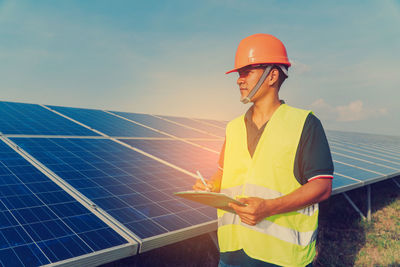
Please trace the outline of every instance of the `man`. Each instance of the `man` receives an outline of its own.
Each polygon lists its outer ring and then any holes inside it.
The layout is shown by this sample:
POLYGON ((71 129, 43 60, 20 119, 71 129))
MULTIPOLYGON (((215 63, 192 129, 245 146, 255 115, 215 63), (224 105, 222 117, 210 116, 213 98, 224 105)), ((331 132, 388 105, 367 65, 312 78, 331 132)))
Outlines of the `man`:
POLYGON ((315 253, 315 245, 318 222, 318 203, 330 197, 333 174, 333 165, 329 148, 324 131, 320 122, 311 112, 291 107, 279 99, 278 93, 282 84, 287 77, 290 64, 287 57, 286 49, 280 40, 270 34, 256 34, 243 39, 238 46, 235 61, 235 69, 226 73, 239 72, 238 83, 243 103, 254 103, 245 114, 233 120, 227 125, 225 142, 221 154, 218 171, 207 183, 207 188, 199 179, 193 187, 196 190, 220 191, 242 202, 243 206, 230 204, 237 214, 218 210, 218 236, 220 251, 220 266, 311 266, 315 253))

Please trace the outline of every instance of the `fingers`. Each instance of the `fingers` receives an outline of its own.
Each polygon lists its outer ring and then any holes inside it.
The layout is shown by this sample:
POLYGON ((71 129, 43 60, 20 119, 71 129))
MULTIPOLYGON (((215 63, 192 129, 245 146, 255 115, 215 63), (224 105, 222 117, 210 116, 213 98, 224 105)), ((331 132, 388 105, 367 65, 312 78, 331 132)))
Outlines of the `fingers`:
POLYGON ((214 188, 213 183, 207 180, 206 181, 207 184, 206 191, 211 191, 209 192, 213 191, 214 188))
POLYGON ((246 218, 244 218, 240 217, 241 221, 246 224, 253 226, 257 224, 257 222, 253 220, 246 218))
POLYGON ((206 187, 205 186, 200 179, 197 179, 195 184, 193 185, 193 189, 197 191, 202 191, 206 190, 206 187))
POLYGON ((247 206, 252 203, 250 198, 238 198, 237 200, 245 205, 242 206, 247 206))
POLYGON ((249 205, 247 205, 251 202, 247 199, 249 198, 238 198, 240 199, 236 199, 240 202, 244 204, 246 204, 242 206, 234 203, 230 203, 229 205, 236 210, 240 212, 249 213, 252 211, 248 209, 249 205))
POLYGON ((240 217, 241 221, 241 222, 245 223, 249 225, 255 225, 263 218, 258 215, 257 214, 255 204, 256 206, 257 202, 251 198, 242 198, 237 200, 241 202, 241 203, 246 204, 248 205, 244 206, 241 206, 234 203, 230 203, 229 206, 235 210, 236 214, 240 217))
POLYGON ((241 206, 234 203, 229 203, 229 207, 233 208, 237 214, 245 214, 249 213, 247 206, 241 206))
POLYGON ((209 181, 206 180, 207 186, 205 186, 203 182, 199 179, 197 179, 195 184, 194 184, 192 188, 194 189, 192 190, 201 191, 212 191, 213 189, 213 184, 209 181))
POLYGON ((242 222, 251 225, 255 225, 257 222, 257 218, 253 215, 248 212, 245 207, 240 206, 233 203, 230 203, 229 206, 235 210, 236 214, 240 217, 241 221, 242 222))

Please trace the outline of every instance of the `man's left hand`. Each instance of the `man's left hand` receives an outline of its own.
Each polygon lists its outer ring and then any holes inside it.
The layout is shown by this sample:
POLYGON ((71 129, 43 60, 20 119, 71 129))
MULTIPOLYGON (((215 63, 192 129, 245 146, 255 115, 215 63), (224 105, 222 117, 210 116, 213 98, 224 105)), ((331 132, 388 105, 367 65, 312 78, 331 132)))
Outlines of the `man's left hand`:
POLYGON ((229 206, 234 209, 239 216, 242 222, 251 225, 255 225, 262 220, 267 217, 273 215, 271 210, 268 207, 268 202, 272 200, 255 197, 251 197, 247 198, 242 198, 237 200, 247 205, 245 206, 240 206, 230 202, 229 206))

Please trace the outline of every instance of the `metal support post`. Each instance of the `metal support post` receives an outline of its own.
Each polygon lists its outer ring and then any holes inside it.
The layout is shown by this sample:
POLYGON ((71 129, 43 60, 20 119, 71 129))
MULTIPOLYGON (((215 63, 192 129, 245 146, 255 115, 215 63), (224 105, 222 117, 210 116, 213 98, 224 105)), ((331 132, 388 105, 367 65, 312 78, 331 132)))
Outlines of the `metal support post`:
POLYGON ((394 178, 392 179, 395 184, 400 188, 400 185, 398 181, 396 181, 396 178, 394 178))
POLYGON ((209 235, 211 238, 217 250, 219 251, 219 249, 217 237, 215 230, 214 232, 210 232, 209 235))
POLYGON ((366 218, 358 208, 355 204, 345 192, 343 194, 348 201, 355 210, 359 213, 361 217, 365 220, 366 218))
POLYGON ((367 185, 367 202, 368 206, 367 217, 368 222, 372 221, 371 220, 371 185, 367 185))

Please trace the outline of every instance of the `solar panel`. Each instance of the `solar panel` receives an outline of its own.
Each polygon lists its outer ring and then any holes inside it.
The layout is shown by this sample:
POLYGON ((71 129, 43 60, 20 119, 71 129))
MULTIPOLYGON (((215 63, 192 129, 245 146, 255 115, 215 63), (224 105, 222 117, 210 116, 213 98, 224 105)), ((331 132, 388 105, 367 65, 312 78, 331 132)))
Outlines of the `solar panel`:
POLYGON ((332 186, 333 190, 332 189, 332 194, 337 194, 346 191, 350 190, 351 188, 355 188, 361 186, 362 186, 362 181, 354 179, 344 175, 342 175, 338 173, 334 173, 334 178, 332 182, 332 186))
POLYGON ((373 179, 382 175, 375 173, 374 173, 364 169, 358 168, 358 167, 354 165, 350 165, 344 162, 334 160, 334 168, 337 173, 359 180, 364 180, 373 179))
POLYGON ((164 241, 156 241, 163 245, 178 237, 181 233, 175 231, 187 232, 186 235, 190 236, 191 227, 198 224, 215 224, 216 214, 215 210, 189 201, 183 201, 174 196, 173 192, 190 189, 194 182, 193 178, 177 170, 125 147, 108 139, 77 139, 11 138, 16 144, 40 161, 101 208, 120 222, 141 239, 143 243, 141 249, 144 250, 152 248, 155 237, 168 233, 171 235, 164 241))
POLYGON ((183 125, 187 127, 192 127, 192 128, 201 130, 207 132, 215 137, 224 137, 225 135, 225 126, 216 125, 199 120, 181 117, 165 116, 159 116, 159 117, 169 121, 174 122, 180 125, 183 125))
POLYGON ((116 114, 123 117, 156 129, 181 138, 215 138, 215 136, 210 135, 203 132, 195 130, 195 129, 182 126, 162 119, 151 115, 134 113, 118 112, 112 111, 112 113, 116 114))
POLYGON ((219 153, 211 152, 179 140, 140 140, 122 139, 120 140, 132 146, 140 149, 144 151, 171 163, 195 174, 198 169, 202 173, 204 177, 211 177, 216 172, 218 165, 219 153))
POLYGON ((330 144, 335 171, 333 186, 333 194, 353 189, 354 188, 392 177, 400 174, 400 158, 393 153, 381 148, 377 148, 376 145, 393 147, 400 143, 399 138, 393 137, 379 136, 367 134, 348 133, 333 131, 327 131, 328 140, 330 144), (353 179, 353 182, 345 181, 351 184, 341 185, 343 178, 349 180, 353 179), (354 181, 360 181, 360 183, 354 183, 354 181))
POLYGON ((225 129, 228 122, 228 121, 211 120, 209 119, 195 119, 202 122, 208 124, 214 125, 219 127, 225 129))
POLYGON ((217 152, 220 152, 222 148, 224 141, 223 139, 220 139, 216 140, 190 140, 190 142, 200 145, 213 150, 217 152))
POLYGON ((329 140, 331 147, 335 147, 352 151, 355 153, 359 153, 368 155, 372 157, 375 157, 379 159, 384 161, 388 161, 398 163, 400 163, 400 158, 394 155, 389 154, 387 153, 374 150, 350 143, 345 143, 337 141, 329 140))
POLYGON ((338 154, 345 155, 348 157, 354 158, 368 162, 372 162, 373 164, 385 166, 390 169, 396 170, 400 170, 400 161, 385 159, 375 156, 369 153, 351 150, 339 146, 333 145, 331 148, 332 153, 338 154))
POLYGON ((378 175, 387 175, 398 172, 398 169, 392 168, 386 167, 383 165, 377 165, 370 161, 363 161, 344 154, 338 154, 333 151, 332 153, 332 157, 334 161, 343 162, 353 166, 357 166, 361 171, 363 169, 374 173, 378 175))
POLYGON ((37 266, 61 261, 129 243, 86 208, 58 186, 21 156, 4 143, 0 141, 0 261, 3 266, 37 266))
POLYGON ((118 136, 141 137, 168 137, 161 134, 130 122, 117 117, 100 110, 88 109, 76 108, 53 106, 47 106, 52 109, 57 111, 92 128, 97 130, 110 136, 118 136))
POLYGON ((335 141, 346 144, 356 144, 357 146, 372 150, 394 155, 398 157, 400 156, 400 145, 397 137, 385 136, 374 135, 368 134, 352 133, 348 133, 332 131, 328 131, 328 136, 335 141))
POLYGON ((0 101, 0 131, 4 134, 14 134, 37 135, 64 135, 87 136, 96 136, 97 134, 54 113, 36 104, 30 104, 6 102, 0 101))
POLYGON ((347 148, 354 151, 362 153, 366 153, 366 154, 378 157, 378 158, 392 160, 396 162, 400 162, 400 157, 395 153, 393 153, 387 150, 383 150, 369 147, 369 146, 364 145, 352 142, 346 142, 335 140, 330 140, 330 141, 333 145, 342 147, 347 148))

